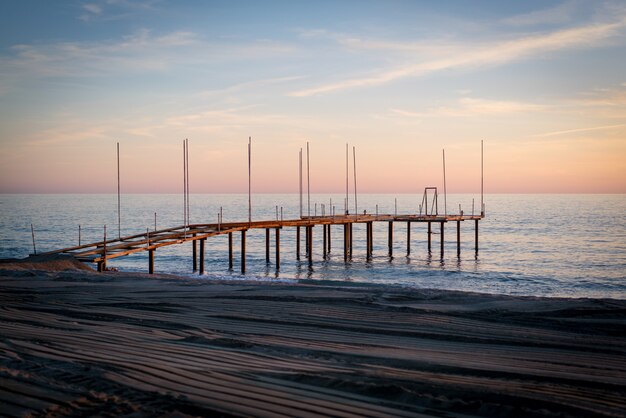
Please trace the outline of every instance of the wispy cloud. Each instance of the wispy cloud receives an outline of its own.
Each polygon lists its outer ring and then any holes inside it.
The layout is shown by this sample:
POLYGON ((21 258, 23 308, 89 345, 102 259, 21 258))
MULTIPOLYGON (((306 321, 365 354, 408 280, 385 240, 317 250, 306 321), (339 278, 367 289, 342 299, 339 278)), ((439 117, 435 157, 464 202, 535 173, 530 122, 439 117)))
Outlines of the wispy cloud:
POLYGON ((219 89, 207 90, 198 93, 199 96, 213 96, 222 94, 226 94, 253 89, 264 86, 286 83, 303 79, 305 76, 287 76, 283 77, 278 77, 256 80, 240 83, 219 89))
POLYGON ((395 108, 391 108, 390 111, 395 114, 412 118, 439 117, 465 117, 481 115, 495 115, 544 111, 547 107, 543 105, 514 101, 500 101, 465 97, 459 99, 455 105, 430 108, 423 111, 409 111, 395 108))
POLYGON ((615 125, 609 125, 589 127, 556 131, 554 131, 533 135, 533 137, 548 137, 564 135, 575 133, 580 133, 593 131, 610 130, 615 129, 622 128, 626 127, 626 124, 617 124, 615 125))
MULTIPOLYGON (((601 23, 594 23, 567 29, 563 29, 541 34, 529 35, 498 42, 482 43, 460 43, 448 48, 445 55, 426 58, 420 58, 420 62, 395 67, 388 70, 369 74, 292 92, 288 95, 296 97, 305 97, 347 89, 380 85, 409 77, 417 77, 441 71, 472 69, 488 66, 501 65, 535 55, 556 51, 580 48, 589 48, 602 45, 621 34, 626 26, 626 16, 622 15, 614 21, 601 23)), ((383 44, 379 44, 380 48, 385 48, 383 44)))
POLYGON ((513 16, 503 19, 503 23, 513 26, 529 26, 547 24, 558 24, 570 21, 574 12, 578 10, 581 5, 580 1, 566 1, 552 7, 523 14, 513 16))
POLYGON ((251 40, 253 41, 228 42, 206 39, 194 32, 188 31, 176 31, 157 35, 148 29, 142 29, 120 39, 94 42, 65 42, 45 44, 26 44, 16 45, 11 48, 13 54, 8 56, 0 56, 0 72, 4 73, 5 83, 7 78, 13 80, 26 77, 89 76, 115 74, 126 75, 130 72, 162 71, 172 68, 188 65, 201 65, 221 60, 238 61, 260 57, 268 57, 291 52, 291 46, 278 42, 251 40))

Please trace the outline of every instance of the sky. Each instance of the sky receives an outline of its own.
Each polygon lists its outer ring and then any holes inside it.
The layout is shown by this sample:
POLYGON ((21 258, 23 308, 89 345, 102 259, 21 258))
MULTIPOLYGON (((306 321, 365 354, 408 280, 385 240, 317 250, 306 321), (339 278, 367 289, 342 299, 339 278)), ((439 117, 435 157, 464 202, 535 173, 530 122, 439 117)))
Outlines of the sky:
POLYGON ((342 192, 345 188, 346 143, 355 148, 359 192, 394 193, 421 193, 426 186, 443 187, 442 153, 445 148, 447 192, 472 194, 480 190, 480 146, 484 140, 485 193, 626 193, 626 1, 557 1, 195 1, 123 0, 55 1, 0 1, 0 193, 113 193, 117 191, 116 142, 120 143, 121 188, 123 193, 176 193, 182 190, 183 174, 182 141, 189 138, 191 193, 247 192, 247 142, 252 137, 252 190, 259 193, 298 192, 298 152, 309 143, 311 192, 342 192))

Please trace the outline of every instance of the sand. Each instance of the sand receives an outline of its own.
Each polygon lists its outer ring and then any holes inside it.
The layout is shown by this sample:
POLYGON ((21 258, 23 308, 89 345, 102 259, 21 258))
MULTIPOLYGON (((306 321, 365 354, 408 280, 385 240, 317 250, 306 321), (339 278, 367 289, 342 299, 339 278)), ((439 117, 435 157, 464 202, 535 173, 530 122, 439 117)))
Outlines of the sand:
POLYGON ((213 281, 116 272, 98 273, 73 268, 82 266, 66 259, 31 261, 31 265, 11 261, 0 264, 0 416, 336 416, 443 416, 626 416, 626 301, 528 298, 376 286, 281 284, 213 281))

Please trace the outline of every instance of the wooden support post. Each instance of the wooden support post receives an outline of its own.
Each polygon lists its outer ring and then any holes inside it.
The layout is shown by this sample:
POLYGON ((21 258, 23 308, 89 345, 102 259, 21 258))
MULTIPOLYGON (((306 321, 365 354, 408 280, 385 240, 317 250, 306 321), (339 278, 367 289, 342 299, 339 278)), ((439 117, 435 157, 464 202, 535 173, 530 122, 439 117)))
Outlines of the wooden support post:
POLYGON ((331 224, 328 224, 328 229, 327 233, 328 237, 327 238, 327 242, 328 248, 327 253, 330 253, 331 251, 331 224))
POLYGON ((296 229, 296 257, 299 262, 300 259, 300 239, 301 241, 300 234, 300 226, 297 226, 296 229))
POLYGON ((270 264, 270 229, 268 228, 266 228, 266 263, 270 264))
POLYGON ((479 232, 478 224, 479 220, 477 219, 475 219, 475 252, 478 253, 479 248, 478 241, 478 237, 479 235, 478 230, 479 232))
POLYGON ((348 233, 349 239, 349 255, 350 259, 352 258, 353 250, 353 223, 349 223, 349 235, 348 233))
POLYGON ((241 233, 241 273, 245 275, 246 269, 246 230, 242 230, 241 233))
POLYGON ((373 254, 373 221, 372 221, 370 222, 369 223, 370 234, 369 248, 370 254, 370 258, 372 258, 373 254))
POLYGON ((441 258, 443 259, 444 255, 444 222, 440 222, 440 236, 441 240, 440 245, 441 258))
POLYGON ((364 225, 366 225, 366 259, 368 260, 371 258, 372 254, 372 250, 371 245, 372 239, 371 235, 372 233, 371 226, 371 222, 368 222, 364 225))
POLYGON ((393 255, 393 221, 390 221, 388 224, 388 242, 389 256, 392 257, 393 255))
POLYGON ((460 239, 460 221, 457 220, 456 222, 457 226, 457 257, 460 257, 461 252, 460 239))
POLYGON ((99 272, 103 272, 103 261, 98 261, 97 264, 97 271, 99 272))
POLYGON ((275 230, 275 257, 276 271, 280 270, 280 229, 278 226, 275 230))
POLYGON ((152 250, 148 250, 149 254, 149 274, 154 274, 154 249, 150 249, 152 250))
MULTIPOLYGON (((411 222, 407 222, 407 256, 409 256, 411 251, 411 245, 410 247, 411 241, 411 222)), ((429 224, 430 226, 430 223, 429 224)))
POLYGON ((344 229, 344 261, 345 263, 348 259, 348 247, 349 243, 348 236, 349 231, 348 230, 348 225, 346 222, 344 225, 343 223, 344 229))
POLYGON ((197 271, 197 241, 195 240, 192 241, 192 245, 193 251, 192 249, 193 265, 193 270, 194 272, 197 271))
POLYGON ((233 268, 233 239, 232 232, 229 232, 228 235, 228 241, 229 261, 229 270, 232 270, 233 268))
POLYGON ((307 225, 308 233, 307 231, 308 245, 308 257, 309 263, 312 263, 313 243, 313 236, 312 234, 313 226, 309 225, 308 227, 307 225))
POLYGON ((305 226, 305 255, 308 257, 310 251, 309 244, 309 235, 310 229, 309 231, 309 226, 305 226))
POLYGON ((327 255, 327 225, 323 224, 323 259, 326 259, 327 255))
MULTIPOLYGON (((202 275, 205 271, 204 267, 205 253, 205 243, 206 239, 202 239, 201 241, 200 239, 200 250, 199 259, 200 257, 199 264, 200 268, 199 269, 199 274, 202 275)), ((196 242, 195 240, 194 243, 196 242)))
POLYGON ((431 247, 432 241, 432 225, 430 221, 428 223, 428 230, 427 234, 428 240, 428 250, 429 254, 430 254, 432 250, 432 245, 431 247))

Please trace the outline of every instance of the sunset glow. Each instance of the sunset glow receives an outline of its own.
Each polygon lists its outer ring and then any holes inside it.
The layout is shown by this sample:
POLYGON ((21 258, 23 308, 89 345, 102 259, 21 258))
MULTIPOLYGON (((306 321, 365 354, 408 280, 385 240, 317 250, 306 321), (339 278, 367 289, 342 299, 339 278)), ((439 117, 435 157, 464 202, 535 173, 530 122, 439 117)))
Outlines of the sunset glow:
POLYGON ((26 1, 0 3, 0 193, 107 193, 116 191, 116 142, 120 143, 123 193, 170 193, 182 190, 182 140, 189 137, 191 193, 247 191, 247 141, 252 136, 254 192, 298 192, 298 152, 309 140, 311 151, 311 186, 313 192, 342 192, 345 182, 345 143, 356 146, 360 192, 414 193, 442 182, 441 150, 446 148, 448 192, 477 192, 480 188, 480 140, 485 142, 485 189, 487 193, 626 193, 626 5, 622 2, 536 1, 516 2, 227 2, 94 0, 73 2, 26 1))

